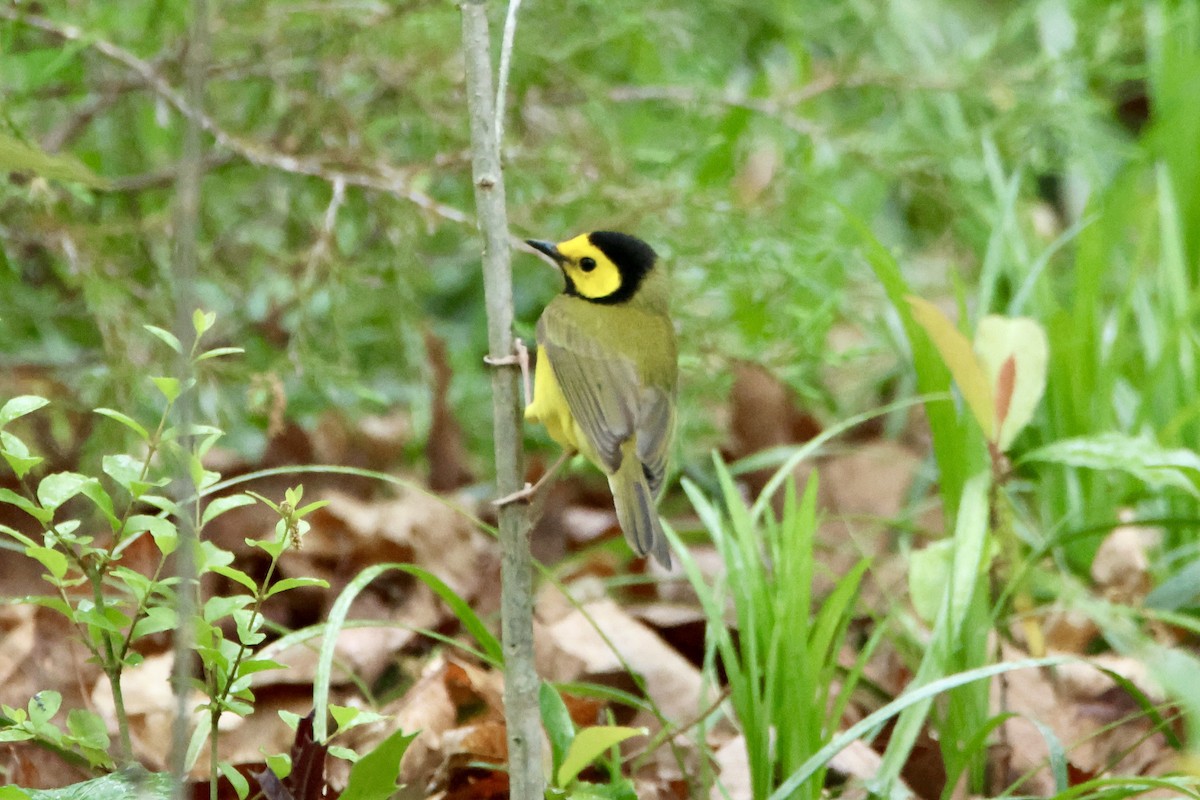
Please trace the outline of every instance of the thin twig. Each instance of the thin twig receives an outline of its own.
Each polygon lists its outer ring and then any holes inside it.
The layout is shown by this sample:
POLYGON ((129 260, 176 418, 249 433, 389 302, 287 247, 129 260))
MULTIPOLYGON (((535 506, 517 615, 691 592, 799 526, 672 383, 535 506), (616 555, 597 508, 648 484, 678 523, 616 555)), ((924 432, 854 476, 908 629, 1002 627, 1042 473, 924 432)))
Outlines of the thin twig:
MULTIPOLYGON (((467 0, 461 4, 463 44, 477 216, 483 240, 484 287, 490 357, 497 361, 513 353, 513 313, 510 242, 496 121, 486 0, 467 0)), ((532 560, 529 549, 529 519, 524 508, 513 504, 499 510, 499 525, 502 550, 502 638, 505 663, 505 704, 510 792, 510 797, 531 800, 543 796, 541 731, 538 698, 539 683, 533 658, 532 593, 532 560)), ((523 485, 523 460, 518 375, 514 367, 492 369, 494 448, 499 492, 507 495, 523 485)))
POLYGON ((495 106, 495 127, 497 144, 503 142, 508 80, 511 67, 511 56, 514 43, 518 12, 521 4, 521 0, 509 0, 502 40, 498 73, 495 106))
MULTIPOLYGON (((111 179, 108 186, 111 191, 124 192, 136 192, 145 190, 172 186, 178 177, 180 167, 177 163, 167 167, 146 172, 111 179)), ((202 172, 206 172, 229 165, 239 158, 234 153, 209 153, 204 157, 201 167, 202 172)))
POLYGON ((148 62, 119 46, 93 35, 74 25, 62 24, 41 16, 23 13, 12 7, 0 7, 0 18, 25 24, 68 41, 81 42, 107 58, 122 65, 134 73, 153 91, 183 116, 199 125, 202 130, 211 135, 218 146, 234 153, 251 164, 287 173, 316 177, 332 184, 339 180, 346 185, 374 189, 413 203, 423 210, 447 220, 463 224, 471 222, 469 215, 437 200, 412 186, 407 172, 384 163, 374 165, 375 172, 346 171, 330 167, 318 158, 293 156, 266 149, 229 133, 175 88, 148 62))

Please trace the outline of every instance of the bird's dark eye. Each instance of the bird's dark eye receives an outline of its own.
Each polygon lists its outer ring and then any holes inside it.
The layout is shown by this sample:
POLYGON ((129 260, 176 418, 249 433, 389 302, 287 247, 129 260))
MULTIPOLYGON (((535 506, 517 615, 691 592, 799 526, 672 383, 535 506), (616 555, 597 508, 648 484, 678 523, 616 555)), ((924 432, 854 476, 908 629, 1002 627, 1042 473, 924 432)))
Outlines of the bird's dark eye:
POLYGON ((584 272, 591 272, 596 266, 596 261, 590 257, 585 257, 580 260, 579 265, 584 272))

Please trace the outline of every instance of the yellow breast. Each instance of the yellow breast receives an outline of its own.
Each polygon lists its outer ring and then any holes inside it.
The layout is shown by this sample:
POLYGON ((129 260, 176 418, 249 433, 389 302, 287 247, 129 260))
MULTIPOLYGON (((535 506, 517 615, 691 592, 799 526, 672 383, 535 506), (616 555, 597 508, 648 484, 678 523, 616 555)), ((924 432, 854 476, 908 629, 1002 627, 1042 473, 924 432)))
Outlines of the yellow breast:
POLYGON ((574 450, 582 454, 594 463, 598 462, 586 436, 576 423, 553 369, 544 349, 539 349, 536 362, 533 399, 525 409, 525 420, 539 423, 545 427, 551 438, 567 449, 574 450))

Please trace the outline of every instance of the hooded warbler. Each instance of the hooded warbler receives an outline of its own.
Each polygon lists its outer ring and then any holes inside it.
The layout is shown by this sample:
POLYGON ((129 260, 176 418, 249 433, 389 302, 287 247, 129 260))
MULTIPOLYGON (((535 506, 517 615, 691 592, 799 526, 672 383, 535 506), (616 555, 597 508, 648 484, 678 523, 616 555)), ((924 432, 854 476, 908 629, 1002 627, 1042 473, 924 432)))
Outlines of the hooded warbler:
POLYGON ((677 374, 676 338, 669 314, 669 283, 654 250, 642 240, 619 232, 601 231, 583 234, 557 244, 531 239, 526 243, 552 260, 563 271, 565 290, 547 305, 537 325, 538 350, 532 399, 525 411, 525 419, 540 422, 567 451, 578 451, 607 475, 620 525, 630 546, 640 555, 652 554, 662 565, 670 567, 669 550, 655 506, 662 487, 675 417, 677 374))

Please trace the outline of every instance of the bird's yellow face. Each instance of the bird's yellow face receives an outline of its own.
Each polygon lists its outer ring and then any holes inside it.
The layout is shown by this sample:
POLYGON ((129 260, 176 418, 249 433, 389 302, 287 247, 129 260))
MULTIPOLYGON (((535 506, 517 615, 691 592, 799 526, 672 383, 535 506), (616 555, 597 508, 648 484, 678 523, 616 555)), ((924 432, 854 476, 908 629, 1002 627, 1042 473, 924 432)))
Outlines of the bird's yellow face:
POLYGON ((640 240, 622 233, 598 231, 580 235, 557 244, 538 240, 527 240, 528 244, 554 261, 562 270, 567 282, 566 293, 602 305, 622 304, 632 299, 647 276, 654 268, 657 258, 652 248, 640 240))
POLYGON ((557 245, 556 249, 561 256, 560 266, 578 294, 583 298, 593 300, 607 297, 615 293, 622 285, 622 276, 620 270, 606 254, 590 241, 589 234, 582 234, 557 245))

